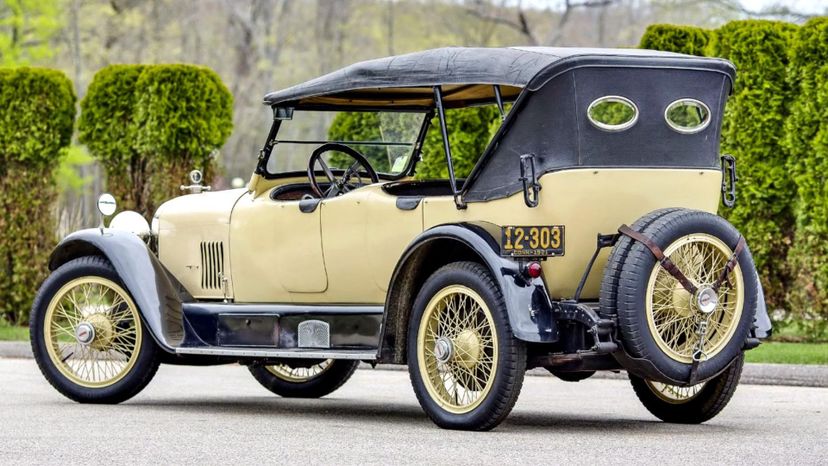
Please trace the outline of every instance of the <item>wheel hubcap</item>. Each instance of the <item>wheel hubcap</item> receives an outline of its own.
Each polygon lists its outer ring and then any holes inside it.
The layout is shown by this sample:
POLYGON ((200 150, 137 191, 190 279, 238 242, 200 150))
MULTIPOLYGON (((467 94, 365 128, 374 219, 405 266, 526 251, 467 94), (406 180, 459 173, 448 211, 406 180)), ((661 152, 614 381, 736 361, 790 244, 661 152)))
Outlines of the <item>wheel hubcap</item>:
POLYGON ((434 348, 434 353, 438 361, 442 363, 446 363, 453 357, 454 353, 453 346, 451 340, 445 337, 439 337, 435 343, 434 348))
POLYGON ((83 322, 76 327, 75 336, 78 342, 82 345, 87 346, 94 340, 95 336, 95 330, 93 325, 87 322, 83 322))
POLYGON ((698 290, 696 301, 697 301, 697 305, 700 311, 705 314, 713 313, 718 305, 718 295, 711 287, 706 287, 698 290))

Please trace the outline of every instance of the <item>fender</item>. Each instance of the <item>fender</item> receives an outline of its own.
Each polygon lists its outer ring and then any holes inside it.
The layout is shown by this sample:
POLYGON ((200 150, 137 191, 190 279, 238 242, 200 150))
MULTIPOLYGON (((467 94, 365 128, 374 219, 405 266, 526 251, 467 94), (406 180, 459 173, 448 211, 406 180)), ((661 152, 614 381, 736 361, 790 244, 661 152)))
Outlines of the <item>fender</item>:
POLYGON ((49 269, 53 271, 70 260, 87 255, 104 255, 113 266, 124 285, 134 300, 145 323, 154 339, 162 349, 171 352, 184 341, 182 302, 178 289, 165 268, 139 237, 130 232, 108 229, 85 229, 70 234, 60 242, 50 256, 49 269))
MULTIPOLYGON (((760 340, 770 338, 773 332, 772 322, 767 311, 767 307, 763 288, 758 276, 757 275, 758 290, 757 305, 755 313, 753 335, 760 340)), ((754 273, 759 273, 755 271, 754 273)))
MULTIPOLYGON (((525 277, 520 271, 520 264, 510 258, 500 256, 499 244, 493 237, 501 231, 497 225, 484 222, 439 225, 423 232, 413 240, 402 255, 396 266, 390 282, 385 306, 386 310, 383 320, 381 360, 393 357, 385 350, 395 350, 393 360, 401 361, 404 344, 396 335, 407 333, 408 314, 413 297, 406 301, 404 288, 412 286, 411 278, 418 268, 424 251, 436 242, 447 240, 460 243, 475 254, 488 269, 499 286, 504 298, 513 335, 522 341, 550 343, 558 341, 559 337, 557 326, 552 316, 552 308, 549 297, 542 280, 525 277)), ((412 289, 407 291, 415 296, 419 289, 412 289)))

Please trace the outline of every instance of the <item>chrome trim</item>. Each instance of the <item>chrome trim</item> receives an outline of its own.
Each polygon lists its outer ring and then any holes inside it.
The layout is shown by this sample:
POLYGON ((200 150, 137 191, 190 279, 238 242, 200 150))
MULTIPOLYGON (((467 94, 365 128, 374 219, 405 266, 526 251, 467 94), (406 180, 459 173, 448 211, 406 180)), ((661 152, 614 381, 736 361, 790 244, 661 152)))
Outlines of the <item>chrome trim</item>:
POLYGON ((636 104, 631 100, 625 97, 618 95, 608 95, 597 98, 588 106, 586 115, 591 124, 600 130, 610 132, 619 132, 627 130, 636 124, 639 118, 640 112, 636 104), (591 111, 595 106, 605 102, 613 102, 625 104, 633 108, 634 113, 633 117, 629 121, 619 124, 612 125, 600 122, 592 118, 591 111))
POLYGON ((262 348, 256 349, 232 347, 213 347, 182 347, 176 348, 176 354, 243 357, 260 358, 294 358, 317 359, 332 359, 365 360, 372 361, 378 359, 376 351, 354 350, 326 350, 322 351, 318 350, 298 349, 266 349, 262 348))
POLYGON ((705 103, 693 98, 682 98, 674 101, 665 108, 664 115, 664 119, 665 121, 671 129, 681 134, 695 134, 707 128, 712 120, 712 114, 710 108, 705 103), (690 104, 700 106, 703 110, 707 112, 706 118, 700 125, 689 128, 679 126, 675 124, 668 118, 668 114, 671 109, 681 104, 690 104))

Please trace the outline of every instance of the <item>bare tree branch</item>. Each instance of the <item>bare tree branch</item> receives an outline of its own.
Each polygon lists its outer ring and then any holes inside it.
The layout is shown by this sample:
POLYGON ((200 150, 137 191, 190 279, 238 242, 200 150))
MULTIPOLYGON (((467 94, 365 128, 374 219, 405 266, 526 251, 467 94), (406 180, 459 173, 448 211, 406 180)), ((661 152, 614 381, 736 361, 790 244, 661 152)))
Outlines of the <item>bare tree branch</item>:
MULTIPOLYGON (((517 19, 512 19, 503 17, 496 14, 492 14, 483 10, 488 10, 482 0, 476 0, 473 5, 466 7, 466 12, 472 16, 486 22, 507 27, 516 31, 525 37, 530 45, 538 45, 538 42, 529 25, 524 11, 519 2, 517 8, 517 19)), ((503 5, 495 8, 498 12, 503 10, 503 5)))
MULTIPOLYGON (((483 21, 507 27, 518 32, 526 38, 530 45, 541 45, 536 33, 529 24, 526 11, 521 2, 516 5, 516 18, 509 18, 496 14, 489 13, 487 7, 489 3, 482 0, 477 0, 470 6, 466 7, 467 13, 483 21)), ((621 0, 587 0, 581 1, 563 0, 563 9, 557 23, 542 43, 549 45, 554 45, 560 42, 564 33, 564 28, 569 21, 574 10, 597 8, 605 8, 621 0)), ((505 2, 495 11, 505 11, 505 2)))

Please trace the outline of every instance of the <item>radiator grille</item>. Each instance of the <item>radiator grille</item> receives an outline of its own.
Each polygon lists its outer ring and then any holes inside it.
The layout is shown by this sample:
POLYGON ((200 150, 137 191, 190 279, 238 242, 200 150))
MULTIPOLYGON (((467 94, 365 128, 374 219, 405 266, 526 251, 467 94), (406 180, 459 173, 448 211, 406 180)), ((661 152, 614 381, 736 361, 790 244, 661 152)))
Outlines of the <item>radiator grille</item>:
POLYGON ((223 242, 202 242, 201 245, 201 285, 203 289, 222 289, 222 284, 221 280, 224 274, 224 253, 223 242))

